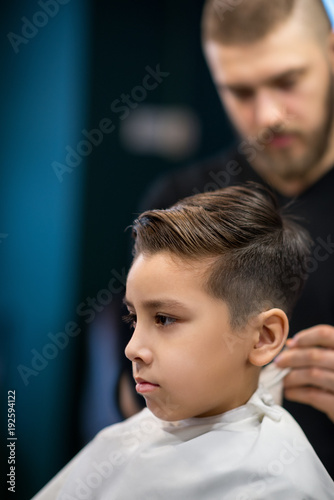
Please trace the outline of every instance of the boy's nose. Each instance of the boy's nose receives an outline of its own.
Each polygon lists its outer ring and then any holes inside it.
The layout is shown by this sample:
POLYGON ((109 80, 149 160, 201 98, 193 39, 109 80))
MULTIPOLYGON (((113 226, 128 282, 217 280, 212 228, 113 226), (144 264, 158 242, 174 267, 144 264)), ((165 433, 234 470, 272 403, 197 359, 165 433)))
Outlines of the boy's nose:
POLYGON ((125 354, 127 358, 133 362, 141 362, 145 364, 150 364, 153 358, 152 351, 148 344, 145 340, 145 336, 141 335, 137 324, 135 331, 134 331, 131 339, 127 345, 125 349, 125 354))

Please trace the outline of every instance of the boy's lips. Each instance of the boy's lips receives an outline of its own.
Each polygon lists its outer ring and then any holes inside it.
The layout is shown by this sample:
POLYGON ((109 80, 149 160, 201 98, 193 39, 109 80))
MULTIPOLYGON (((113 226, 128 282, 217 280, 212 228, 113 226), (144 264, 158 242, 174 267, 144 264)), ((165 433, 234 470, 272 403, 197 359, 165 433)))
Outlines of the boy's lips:
POLYGON ((136 390, 137 392, 142 394, 151 392, 155 390, 160 385, 152 383, 146 380, 139 377, 135 377, 136 385, 136 390))

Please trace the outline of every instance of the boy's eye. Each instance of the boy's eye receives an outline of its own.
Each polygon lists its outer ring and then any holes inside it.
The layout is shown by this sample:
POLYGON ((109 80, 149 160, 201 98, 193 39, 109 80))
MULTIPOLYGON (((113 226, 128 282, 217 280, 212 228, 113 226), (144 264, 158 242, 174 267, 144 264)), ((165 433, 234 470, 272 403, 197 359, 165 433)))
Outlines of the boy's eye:
MULTIPOLYGON (((164 315, 158 314, 154 317, 154 321, 157 326, 167 327, 175 323, 176 319, 164 315)), ((129 314, 122 316, 122 320, 126 323, 129 324, 132 329, 135 329, 137 324, 137 315, 133 313, 129 313, 129 314)))
POLYGON ((137 316, 133 313, 129 313, 129 314, 122 316, 122 320, 126 323, 129 324, 131 328, 135 329, 137 320, 137 316))
POLYGON ((174 322, 175 324, 176 319, 163 315, 157 314, 155 317, 155 322, 157 325, 166 327, 172 325, 174 322))

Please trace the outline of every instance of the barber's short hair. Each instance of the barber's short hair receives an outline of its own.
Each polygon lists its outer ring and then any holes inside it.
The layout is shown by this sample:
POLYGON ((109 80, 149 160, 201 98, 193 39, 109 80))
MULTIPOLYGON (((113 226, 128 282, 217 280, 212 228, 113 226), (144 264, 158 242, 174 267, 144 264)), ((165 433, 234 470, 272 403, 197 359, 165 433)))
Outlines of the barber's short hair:
POLYGON ((314 28, 323 31, 327 24, 328 30, 330 30, 331 26, 325 9, 321 0, 206 0, 204 5, 202 17, 202 42, 212 41, 227 45, 250 43, 257 41, 264 37, 281 24, 288 20, 297 6, 298 11, 302 13, 301 22, 308 20, 310 25, 313 23, 314 28))
POLYGON ((281 308, 289 316, 307 277, 307 260, 310 253, 310 239, 308 233, 288 215, 283 215, 274 196, 267 188, 255 183, 248 183, 243 186, 235 186, 188 197, 167 209, 146 211, 135 220, 131 230, 135 239, 134 259, 140 254, 153 255, 159 252, 166 252, 183 260, 185 264, 198 262, 207 263, 203 277, 204 289, 213 296, 223 299, 229 307, 232 327, 243 327, 252 316, 273 307, 281 308))

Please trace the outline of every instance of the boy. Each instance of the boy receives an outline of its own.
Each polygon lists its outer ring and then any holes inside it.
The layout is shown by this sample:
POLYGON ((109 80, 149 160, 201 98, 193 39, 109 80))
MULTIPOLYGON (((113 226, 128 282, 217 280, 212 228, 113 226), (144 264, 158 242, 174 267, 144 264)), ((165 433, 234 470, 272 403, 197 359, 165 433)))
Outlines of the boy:
POLYGON ((309 250, 308 235, 288 217, 280 215, 274 197, 263 187, 253 185, 249 187, 232 187, 187 198, 169 209, 144 212, 134 223, 133 232, 135 240, 134 259, 128 275, 125 302, 130 313, 127 318, 134 330, 125 354, 132 362, 136 389, 146 400, 147 408, 130 419, 102 430, 34 499, 89 499, 151 500, 165 499, 191 500, 306 499, 334 499, 334 484, 297 424, 286 411, 272 402, 271 396, 257 385, 261 367, 268 364, 283 349, 288 333, 288 317, 302 287, 309 250))

